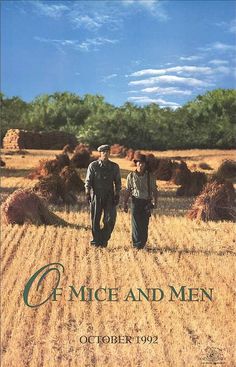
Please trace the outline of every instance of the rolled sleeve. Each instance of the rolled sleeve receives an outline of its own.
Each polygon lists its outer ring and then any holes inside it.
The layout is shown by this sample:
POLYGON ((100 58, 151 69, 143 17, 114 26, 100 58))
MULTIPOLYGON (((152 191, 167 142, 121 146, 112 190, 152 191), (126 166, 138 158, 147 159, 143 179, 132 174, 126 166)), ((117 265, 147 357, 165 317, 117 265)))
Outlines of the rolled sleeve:
POLYGON ((132 192, 131 191, 131 185, 132 187, 131 182, 131 173, 129 173, 126 180, 126 191, 132 192))

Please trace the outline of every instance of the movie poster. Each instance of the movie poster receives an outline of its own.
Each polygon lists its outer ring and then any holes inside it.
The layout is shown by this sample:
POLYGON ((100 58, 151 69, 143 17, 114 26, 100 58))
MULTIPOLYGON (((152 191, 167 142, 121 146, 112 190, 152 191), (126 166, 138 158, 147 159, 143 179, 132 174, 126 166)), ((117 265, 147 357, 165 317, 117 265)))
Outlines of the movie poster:
MULTIPOLYGON (((1 2, 2 128, 1 185, 1 367, 108 367, 112 366, 173 367, 215 365, 231 367, 235 365, 235 203, 235 153, 233 141, 235 117, 235 1, 157 1, 153 0, 85 1, 3 1, 1 2), (84 187, 88 164, 102 158, 97 148, 105 144, 111 145, 109 160, 119 166, 122 184, 114 226, 108 243, 103 246, 91 246, 92 235, 91 208, 84 187), (124 208, 127 175, 138 169, 133 160, 139 151, 147 157, 158 187, 157 206, 150 211, 147 242, 141 250, 132 246, 131 197, 128 202, 128 212, 124 208)), ((105 176, 104 186, 99 188, 105 192, 108 180, 105 176)), ((103 226, 103 216, 97 225, 103 226)))

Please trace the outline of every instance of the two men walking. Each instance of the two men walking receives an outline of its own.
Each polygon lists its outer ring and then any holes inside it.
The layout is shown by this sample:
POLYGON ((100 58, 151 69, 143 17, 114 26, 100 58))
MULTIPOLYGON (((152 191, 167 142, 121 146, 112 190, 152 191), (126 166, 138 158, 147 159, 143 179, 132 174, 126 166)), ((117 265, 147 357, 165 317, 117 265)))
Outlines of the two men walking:
MULTIPOLYGON (((98 148, 101 157, 98 160, 91 163, 88 168, 85 183, 85 191, 88 203, 90 204, 91 213, 92 229, 93 238, 90 244, 98 247, 106 247, 110 238, 115 225, 116 217, 116 207, 119 203, 121 186, 121 178, 119 165, 109 160, 110 152, 110 145, 103 145, 98 148), (103 214, 103 226, 102 229, 100 223, 103 214)), ((148 171, 146 159, 145 155, 141 155, 134 161, 136 165, 136 171, 129 173, 127 178, 126 191, 124 197, 124 211, 128 212, 128 201, 130 196, 132 197, 131 212, 132 236, 133 246, 138 249, 142 249, 145 245, 147 240, 149 219, 152 207, 156 207, 157 199, 157 194, 156 181, 153 175, 148 171), (151 203, 154 199, 154 205, 151 203)))

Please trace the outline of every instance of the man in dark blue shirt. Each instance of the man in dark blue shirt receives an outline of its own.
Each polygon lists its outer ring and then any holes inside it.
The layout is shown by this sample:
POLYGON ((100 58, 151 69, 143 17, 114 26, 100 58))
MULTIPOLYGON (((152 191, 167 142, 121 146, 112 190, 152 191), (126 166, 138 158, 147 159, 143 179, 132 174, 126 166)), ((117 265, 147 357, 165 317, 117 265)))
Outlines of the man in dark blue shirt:
POLYGON ((119 198, 121 187, 121 179, 119 165, 109 160, 110 152, 110 145, 102 145, 97 149, 100 153, 100 157, 98 160, 91 163, 88 168, 85 183, 85 189, 87 200, 90 204, 91 211, 92 231, 93 237, 91 244, 99 247, 106 247, 109 239, 114 228, 116 219, 116 207, 119 202, 119 198), (100 222, 103 213, 103 226, 101 229, 100 222))

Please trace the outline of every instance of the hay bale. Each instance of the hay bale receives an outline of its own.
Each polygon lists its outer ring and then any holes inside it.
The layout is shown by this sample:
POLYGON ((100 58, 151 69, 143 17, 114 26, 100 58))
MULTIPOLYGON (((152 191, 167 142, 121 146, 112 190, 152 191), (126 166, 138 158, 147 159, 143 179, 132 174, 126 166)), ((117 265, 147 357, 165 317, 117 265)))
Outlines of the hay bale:
POLYGON ((70 160, 68 154, 65 153, 63 154, 56 155, 56 159, 58 162, 58 166, 59 170, 63 169, 65 166, 69 166, 70 164, 70 160))
POLYGON ((63 154, 73 153, 74 152, 74 148, 69 144, 68 144, 64 146, 62 151, 62 155, 63 154))
POLYGON ((128 148, 125 147, 125 146, 118 144, 113 144, 112 146, 111 144, 110 151, 111 155, 118 158, 124 158, 126 155, 128 148))
POLYGON ((236 161, 232 160, 226 160, 222 162, 222 163, 219 167, 216 173, 217 176, 223 178, 228 179, 232 179, 236 178, 236 161))
POLYGON ((39 166, 32 172, 27 176, 27 178, 32 179, 40 179, 51 174, 59 174, 59 173, 65 166, 70 165, 70 160, 67 154, 58 154, 60 155, 56 155, 56 158, 51 160, 40 160, 39 162, 39 166))
POLYGON ((127 150, 126 153, 125 159, 130 160, 128 161, 132 161, 134 159, 134 155, 135 151, 131 148, 127 150))
POLYGON ((44 199, 47 200, 48 203, 53 204, 57 204, 64 203, 65 201, 65 188, 64 183, 61 177, 57 174, 50 174, 46 176, 41 178, 39 182, 33 187, 33 192, 34 192, 39 196, 44 199))
POLYGON ((65 197, 64 199, 65 203, 69 204, 73 204, 77 203, 77 194, 84 191, 84 183, 81 179, 79 175, 76 171, 76 170, 68 166, 67 166, 63 168, 64 169, 60 172, 60 176, 63 182, 65 190, 65 197))
POLYGON ((75 152, 71 158, 71 164, 76 168, 87 168, 90 163, 90 154, 88 150, 83 150, 79 152, 75 152))
POLYGON ((44 159, 39 161, 39 166, 32 172, 27 176, 27 178, 32 179, 40 179, 48 175, 53 174, 57 174, 60 172, 60 168, 59 161, 56 159, 50 160, 46 160, 44 159))
POLYGON ((71 191, 78 193, 84 191, 84 183, 80 177, 76 170, 68 166, 65 166, 60 173, 60 176, 64 183, 65 189, 66 192, 71 191))
POLYGON ((13 192, 7 199, 3 204, 1 209, 2 215, 2 222, 6 224, 21 224, 28 223, 38 225, 65 225, 66 222, 50 211, 47 207, 44 201, 35 194, 32 190, 28 189, 20 189, 13 192))
POLYGON ((75 150, 74 148, 74 153, 80 153, 86 151, 89 153, 90 156, 92 153, 92 148, 87 144, 79 143, 81 144, 76 145, 75 150))
POLYGON ((207 184, 202 192, 196 199, 191 209, 188 211, 187 216, 188 218, 206 221, 213 220, 211 221, 226 220, 236 220, 236 212, 233 206, 235 198, 235 194, 234 189, 232 183, 228 182, 220 183, 215 181, 207 184))
POLYGON ((197 172, 192 172, 188 169, 187 164, 183 161, 179 162, 181 163, 174 162, 172 168, 172 180, 176 185, 180 185, 181 187, 177 189, 176 195, 179 196, 195 196, 199 194, 202 190, 204 186, 207 182, 207 177, 205 173, 196 171, 197 172))
POLYGON ((173 163, 170 159, 165 158, 159 159, 156 158, 157 160, 156 164, 157 168, 155 171, 155 173, 157 180, 167 181, 171 180, 172 177, 173 163))

